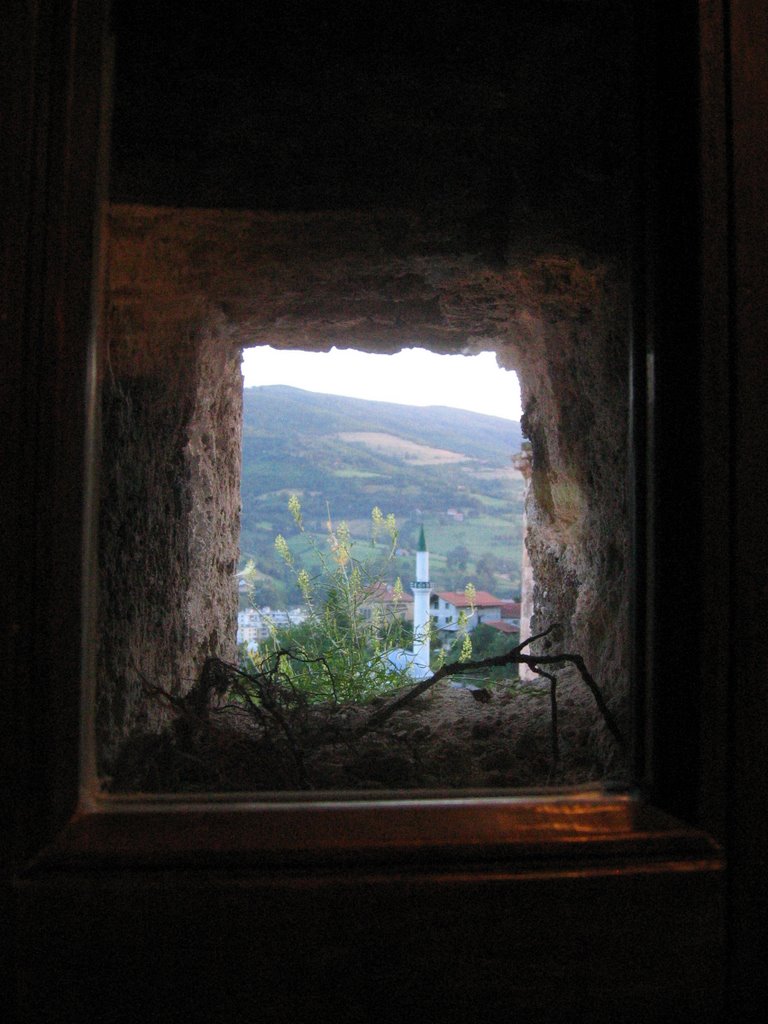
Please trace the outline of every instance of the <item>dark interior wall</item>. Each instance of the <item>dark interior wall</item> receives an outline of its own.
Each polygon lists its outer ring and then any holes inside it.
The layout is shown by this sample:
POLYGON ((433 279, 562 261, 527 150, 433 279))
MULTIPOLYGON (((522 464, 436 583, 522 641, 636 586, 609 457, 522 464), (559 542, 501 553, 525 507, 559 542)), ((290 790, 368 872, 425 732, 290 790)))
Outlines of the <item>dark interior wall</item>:
POLYGON ((239 532, 242 385, 239 351, 219 313, 184 296, 172 311, 109 303, 101 386, 102 403, 99 522, 98 684, 95 721, 100 758, 107 761, 122 737, 134 728, 155 729, 166 719, 170 705, 153 688, 175 695, 190 688, 210 655, 234 661, 237 598, 233 575, 237 567, 239 532))
POLYGON ((474 212, 475 241, 499 256, 515 240, 522 222, 523 234, 554 232, 561 241, 570 237, 616 239, 616 210, 622 206, 627 165, 628 17, 626 4, 569 0, 510 3, 493 0, 413 4, 391 0, 341 9, 330 3, 275 2, 155 3, 150 0, 115 0, 116 63, 111 192, 114 201, 172 205, 287 210, 392 207, 466 206, 474 212))

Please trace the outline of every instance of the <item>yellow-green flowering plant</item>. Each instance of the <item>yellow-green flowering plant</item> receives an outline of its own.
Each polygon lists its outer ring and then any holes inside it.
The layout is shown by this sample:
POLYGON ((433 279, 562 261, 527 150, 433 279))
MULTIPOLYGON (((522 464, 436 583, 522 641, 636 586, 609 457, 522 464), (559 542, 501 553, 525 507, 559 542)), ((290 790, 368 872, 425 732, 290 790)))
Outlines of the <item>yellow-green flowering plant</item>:
POLYGON ((360 543, 353 539, 347 522, 334 523, 329 509, 324 544, 304 530, 300 499, 293 494, 287 505, 298 533, 308 541, 313 563, 321 568, 312 574, 302 566, 282 533, 275 538, 275 550, 293 573, 304 602, 305 621, 286 627, 272 625, 270 639, 260 645, 259 651, 248 655, 244 668, 279 674, 282 684, 302 694, 311 702, 365 701, 410 681, 405 670, 396 668, 387 657, 388 651, 411 644, 411 627, 396 614, 402 608, 403 588, 399 578, 391 589, 383 582, 386 568, 395 556, 398 535, 395 517, 374 507, 371 514, 370 545, 366 558, 359 557, 360 543))

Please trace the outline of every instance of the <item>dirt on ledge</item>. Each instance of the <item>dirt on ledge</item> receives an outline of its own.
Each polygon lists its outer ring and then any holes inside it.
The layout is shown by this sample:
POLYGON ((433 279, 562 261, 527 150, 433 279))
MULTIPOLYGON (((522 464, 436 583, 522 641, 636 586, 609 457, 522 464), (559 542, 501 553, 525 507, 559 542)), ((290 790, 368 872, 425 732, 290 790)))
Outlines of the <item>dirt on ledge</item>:
POLYGON ((105 785, 112 792, 201 792, 491 789, 586 783, 622 777, 621 758, 614 742, 607 735, 589 695, 564 686, 558 700, 559 764, 553 765, 551 714, 548 684, 499 683, 489 689, 473 689, 442 682, 375 728, 366 728, 367 718, 387 700, 381 697, 365 705, 313 705, 264 721, 235 705, 225 705, 198 715, 182 713, 160 733, 133 733, 120 750, 105 785))

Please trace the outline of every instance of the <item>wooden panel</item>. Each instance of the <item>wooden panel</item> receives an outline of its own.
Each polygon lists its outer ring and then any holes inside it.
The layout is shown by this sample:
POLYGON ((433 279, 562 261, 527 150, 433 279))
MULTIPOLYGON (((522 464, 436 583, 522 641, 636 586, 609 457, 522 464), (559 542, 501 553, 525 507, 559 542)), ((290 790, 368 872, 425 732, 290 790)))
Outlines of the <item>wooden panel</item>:
POLYGON ((768 755, 768 690, 765 685, 768 668, 768 533, 766 529, 768 428, 766 382, 768 378, 768 348, 765 329, 768 322, 768 179, 765 172, 768 149, 768 8, 758 0, 737 0, 731 3, 730 71, 732 196, 731 307, 731 354, 735 384, 732 462, 734 542, 732 550, 732 658, 737 650, 731 672, 732 728, 729 805, 733 914, 732 978, 746 1018, 762 1014, 768 999, 768 978, 765 971, 765 951, 768 941, 768 808, 765 792, 768 755))
POLYGON ((674 1006, 676 1022, 715 1020, 722 987, 723 860, 712 840, 627 797, 570 794, 559 797, 265 807, 157 804, 81 815, 29 868, 19 889, 22 912, 22 990, 33 1021, 74 1013, 104 1021, 136 1019, 135 1014, 188 1021, 403 1020, 415 1014, 429 1020, 505 1020, 518 1013, 527 1021, 655 1021, 674 1006))
POLYGON ((591 1022, 714 1021, 718 1013, 720 986, 720 890, 716 866, 668 863, 652 868, 615 862, 597 870, 550 871, 540 866, 464 866, 459 870, 391 866, 388 870, 266 874, 208 871, 59 874, 24 884, 21 891, 24 925, 22 950, 24 1002, 34 1020, 282 1022, 296 1020, 379 1021, 578 1021, 591 1022))

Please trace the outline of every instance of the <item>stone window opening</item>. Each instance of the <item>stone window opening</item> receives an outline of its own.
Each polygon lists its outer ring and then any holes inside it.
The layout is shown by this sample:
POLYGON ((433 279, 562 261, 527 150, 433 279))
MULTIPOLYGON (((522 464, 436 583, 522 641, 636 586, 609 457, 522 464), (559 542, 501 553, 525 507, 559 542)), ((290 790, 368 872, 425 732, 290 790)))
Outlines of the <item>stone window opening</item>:
POLYGON ((480 590, 503 593, 502 602, 519 599, 523 484, 513 461, 521 449, 517 376, 496 366, 492 350, 480 362, 471 355, 437 354, 422 348, 406 348, 386 356, 356 348, 309 352, 265 346, 244 350, 243 472, 241 511, 240 571, 252 560, 262 585, 250 586, 240 576, 241 609, 246 591, 252 591, 253 601, 276 607, 276 602, 301 603, 301 592, 294 586, 289 600, 284 593, 292 575, 274 549, 274 537, 287 531, 298 539, 298 530, 287 507, 291 493, 301 501, 306 538, 320 536, 323 549, 328 520, 349 522, 357 543, 369 540, 372 507, 394 514, 398 530, 394 553, 384 569, 390 585, 398 575, 409 590, 420 526, 426 525, 433 576, 441 590, 463 591, 468 582, 480 590), (443 549, 469 543, 480 569, 469 570, 443 549), (397 471, 396 483, 381 472, 389 461, 397 471), (498 568, 483 557, 492 553, 501 559, 498 568), (269 437, 270 451, 260 448, 269 437))
MULTIPOLYGON (((236 608, 231 580, 237 561, 241 411, 240 352, 247 345, 258 343, 312 350, 338 345, 388 353, 417 343, 438 352, 496 351, 500 364, 518 372, 523 392, 524 428, 532 448, 529 551, 536 581, 533 626, 560 622, 559 646, 583 655, 619 717, 627 708, 627 599, 626 448, 627 342, 624 327, 626 289, 620 264, 567 251, 529 255, 495 270, 417 215, 402 211, 287 214, 113 206, 109 218, 109 279, 105 339, 100 541, 99 679, 96 703, 96 738, 101 770, 107 777, 126 736, 157 733, 168 722, 168 711, 147 699, 147 680, 159 679, 177 696, 190 689, 209 656, 233 660, 236 608)), ((587 700, 573 685, 562 683, 563 694, 571 694, 596 778, 617 771, 617 756, 587 700)), ((501 766, 491 784, 504 786, 510 776, 501 766)), ((586 781, 581 764, 571 780, 586 781)))

